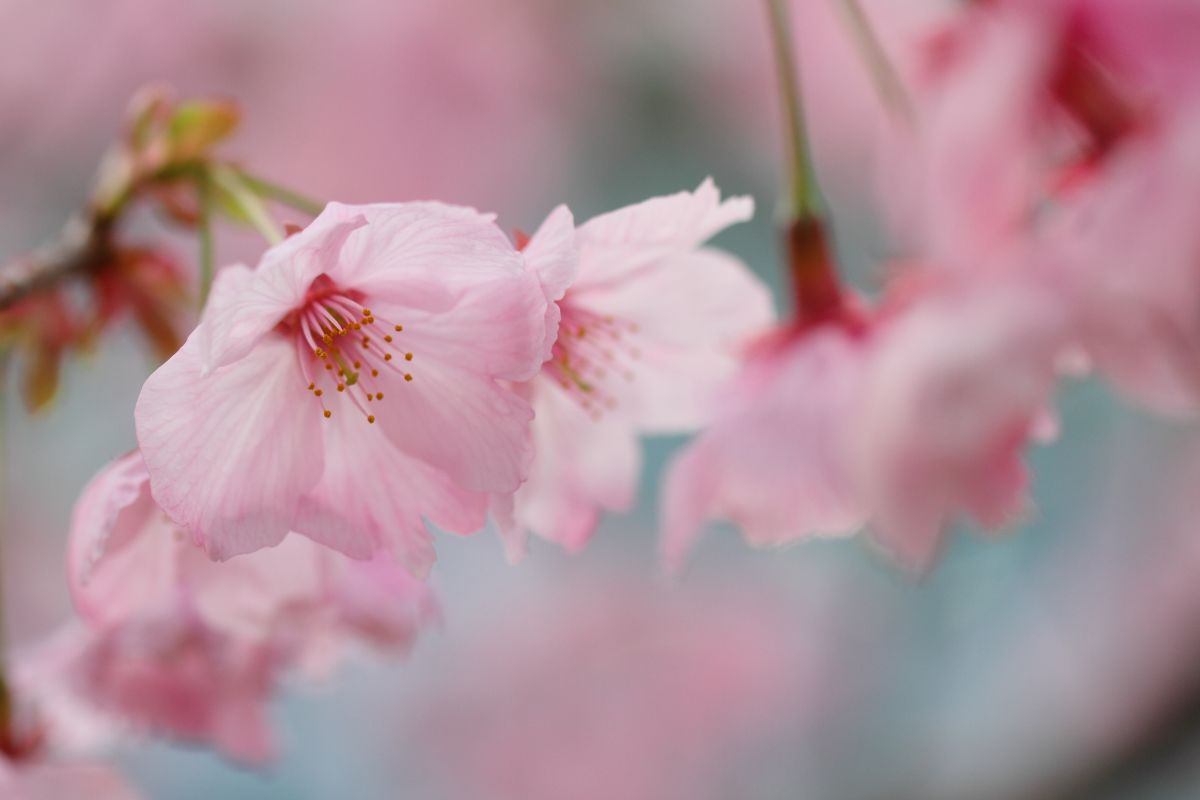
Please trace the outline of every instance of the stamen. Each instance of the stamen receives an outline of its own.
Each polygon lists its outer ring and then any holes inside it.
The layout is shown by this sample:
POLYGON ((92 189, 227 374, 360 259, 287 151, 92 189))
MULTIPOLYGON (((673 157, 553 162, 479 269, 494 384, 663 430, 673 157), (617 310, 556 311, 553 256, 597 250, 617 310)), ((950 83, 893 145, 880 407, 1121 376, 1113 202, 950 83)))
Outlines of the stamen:
MULTIPOLYGON (((374 313, 347 295, 327 292, 310 301, 284 324, 294 326, 297 336, 298 356, 307 388, 318 400, 324 419, 332 418, 332 409, 324 406, 325 391, 317 377, 326 372, 334 379, 329 383, 336 391, 336 396, 347 397, 372 425, 377 415, 367 412, 367 403, 382 403, 384 394, 375 382, 384 368, 391 369, 408 383, 414 376, 397 368, 393 363, 395 354, 403 355, 406 362, 412 362, 416 356, 410 351, 394 351, 390 348, 394 340, 393 334, 379 332, 374 313), (363 331, 359 338, 362 349, 352 353, 347 350, 345 341, 339 348, 337 340, 353 331, 363 331), (325 370, 314 375, 312 365, 324 363, 325 370), (378 335, 369 334, 373 329, 378 335)), ((403 332, 403 325, 382 320, 395 333, 403 332)))
POLYGON ((559 339, 554 345, 552 358, 542 369, 592 417, 597 419, 618 406, 617 395, 607 389, 618 376, 628 381, 636 379, 632 364, 643 355, 636 343, 639 326, 608 314, 602 315, 563 304, 559 339))

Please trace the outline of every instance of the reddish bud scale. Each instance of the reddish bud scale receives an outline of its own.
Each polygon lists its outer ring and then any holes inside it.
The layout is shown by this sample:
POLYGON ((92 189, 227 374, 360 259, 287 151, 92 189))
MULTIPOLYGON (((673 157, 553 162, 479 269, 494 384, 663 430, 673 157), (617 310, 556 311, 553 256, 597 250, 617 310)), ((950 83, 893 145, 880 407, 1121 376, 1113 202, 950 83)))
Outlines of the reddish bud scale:
POLYGON ((1051 91, 1055 99, 1067 113, 1083 130, 1087 137, 1085 160, 1094 164, 1103 159, 1136 128, 1138 116, 1134 107, 1119 90, 1101 64, 1079 46, 1068 42, 1064 48, 1051 83, 1051 91))
POLYGON ((805 327, 841 318, 844 305, 840 283, 830 251, 824 224, 818 220, 810 217, 794 221, 786 231, 786 252, 793 293, 796 322, 805 327))

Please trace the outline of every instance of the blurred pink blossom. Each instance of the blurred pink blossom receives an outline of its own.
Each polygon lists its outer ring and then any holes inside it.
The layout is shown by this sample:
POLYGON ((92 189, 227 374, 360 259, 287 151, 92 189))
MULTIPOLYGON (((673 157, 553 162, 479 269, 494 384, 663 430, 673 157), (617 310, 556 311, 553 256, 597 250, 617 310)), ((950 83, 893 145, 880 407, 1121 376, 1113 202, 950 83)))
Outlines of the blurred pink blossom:
POLYGON ((863 526, 898 560, 918 570, 929 566, 948 525, 963 514, 992 529, 1004 525, 1024 508, 1027 477, 1021 458, 1028 443, 1049 430, 1050 402, 1071 329, 1055 284, 1033 272, 978 272, 949 279, 916 272, 898 277, 882 305, 870 312, 843 295, 819 228, 800 223, 795 227, 792 258, 798 318, 749 350, 741 371, 729 385, 717 420, 672 462, 662 497, 662 553, 669 568, 678 568, 708 518, 734 522, 749 543, 760 546, 781 545, 815 536, 851 534, 863 526))
MULTIPOLYGON (((808 655, 795 646, 791 620, 763 594, 737 590, 657 591, 626 577, 556 584, 553 602, 527 606, 456 653, 412 729, 423 759, 449 796, 528 800, 575 799, 669 800, 729 797, 738 768, 764 739, 790 723, 800 690, 828 678, 824 698, 836 694, 836 676, 822 673, 817 646, 808 655)), ((823 709, 820 696, 804 707, 805 719, 817 719, 823 709)))
POLYGON ((925 257, 937 266, 974 270, 998 261, 1012 266, 1014 252, 1028 254, 1033 269, 1059 273, 1065 314, 1076 317, 1078 342, 1094 364, 1122 389, 1158 411, 1192 411, 1200 405, 1200 268, 1200 244, 1186 209, 1195 204, 1200 181, 1195 104, 1200 97, 1200 52, 1193 46, 1200 31, 1200 7, 1176 0, 1123 3, 1106 0, 1005 1, 975 4, 929 42, 925 75, 916 84, 919 114, 920 190, 925 257))
POLYGON ((141 454, 134 452, 109 465, 85 489, 74 514, 69 551, 70 584, 83 622, 65 632, 43 659, 85 703, 133 727, 211 743, 235 758, 253 761, 268 757, 273 750, 267 708, 281 675, 292 665, 325 670, 347 643, 358 641, 404 650, 437 614, 431 591, 386 555, 374 561, 355 561, 302 537, 290 537, 278 546, 222 563, 214 563, 154 504, 141 454))
POLYGON ((855 421, 854 407, 861 394, 865 358, 869 345, 865 336, 830 326, 799 336, 770 341, 751 350, 739 374, 728 385, 718 418, 670 464, 662 495, 662 553, 669 568, 678 568, 708 519, 722 519, 735 523, 748 543, 758 546, 780 545, 813 535, 842 535, 854 533, 865 524, 868 514, 851 474, 851 442, 855 421))
POLYGON ((600 510, 626 511, 633 502, 640 473, 638 434, 673 433, 695 429, 712 416, 716 388, 734 372, 737 344, 769 325, 773 318, 769 291, 738 258, 701 245, 711 236, 753 214, 752 200, 742 197, 722 201, 713 181, 707 179, 697 190, 653 199, 593 218, 575 231, 579 270, 542 257, 545 237, 560 235, 549 223, 531 239, 525 253, 562 314, 557 338, 540 373, 526 389, 535 410, 534 433, 536 457, 529 479, 515 494, 515 524, 503 526, 511 553, 523 553, 528 529, 573 551, 583 547, 593 532, 600 510))
POLYGON ((535 277, 490 218, 466 208, 429 203, 364 206, 330 205, 311 226, 268 251, 255 271, 238 265, 221 271, 203 319, 182 349, 146 381, 135 411, 138 435, 156 501, 216 559, 277 545, 290 530, 361 559, 389 548, 416 574, 425 575, 435 557, 422 515, 446 529, 468 534, 483 525, 489 492, 513 492, 527 473, 531 452, 529 403, 499 382, 527 380, 538 370, 544 345, 546 301, 535 277))
POLYGON ((90 800, 139 800, 140 794, 136 792, 112 769, 106 766, 77 763, 58 763, 51 761, 39 761, 31 763, 11 763, 0 761, 0 797, 4 800, 63 800, 67 798, 86 798, 90 800))
POLYGON ((874 335, 869 362, 864 368, 851 425, 854 483, 870 513, 870 527, 875 540, 905 564, 921 571, 931 565, 945 529, 963 513, 993 531, 1007 525, 1026 509, 1029 478, 1022 458, 1030 442, 1050 433, 1051 402, 1070 329, 1058 294, 1050 283, 1019 275, 994 279, 976 275, 965 281, 946 281, 919 294, 905 306, 885 314, 874 335))

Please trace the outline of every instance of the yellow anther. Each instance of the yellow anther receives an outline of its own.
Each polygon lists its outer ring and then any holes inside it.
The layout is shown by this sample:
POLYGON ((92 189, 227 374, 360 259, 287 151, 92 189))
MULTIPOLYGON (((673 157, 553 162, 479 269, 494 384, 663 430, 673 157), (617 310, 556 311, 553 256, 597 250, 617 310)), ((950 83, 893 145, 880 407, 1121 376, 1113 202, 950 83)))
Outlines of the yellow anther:
POLYGON ((324 410, 323 414, 325 418, 329 418, 333 415, 331 411, 327 409, 328 410, 324 410))
POLYGON ((368 423, 373 424, 375 421, 375 417, 372 415, 368 415, 367 419, 368 423))
POLYGON ((413 380, 413 376, 409 373, 405 373, 404 376, 405 381, 411 381, 413 380))
POLYGON ((414 356, 412 352, 406 352, 404 357, 406 361, 412 361, 414 356))
POLYGON ((403 330, 403 326, 399 324, 394 325, 394 330, 397 332, 402 332, 403 330))
POLYGON ((372 315, 369 309, 363 308, 361 314, 362 312, 362 316, 366 317, 370 317, 372 315))
POLYGON ((384 361, 388 361, 392 360, 392 354, 387 352, 384 356, 384 361))
POLYGON ((323 394, 323 390, 319 389, 314 390, 314 395, 317 397, 321 397, 323 394))
POLYGON ((377 400, 382 400, 384 396, 382 392, 378 392, 375 396, 377 400))
POLYGON ((371 372, 372 377, 378 377, 379 373, 377 369, 372 369, 371 372))
POLYGON ((389 334, 383 337, 385 342, 389 343, 393 341, 393 337, 389 334))
POLYGON ((345 385, 343 384, 338 384, 336 388, 338 392, 344 392, 345 390, 345 385))

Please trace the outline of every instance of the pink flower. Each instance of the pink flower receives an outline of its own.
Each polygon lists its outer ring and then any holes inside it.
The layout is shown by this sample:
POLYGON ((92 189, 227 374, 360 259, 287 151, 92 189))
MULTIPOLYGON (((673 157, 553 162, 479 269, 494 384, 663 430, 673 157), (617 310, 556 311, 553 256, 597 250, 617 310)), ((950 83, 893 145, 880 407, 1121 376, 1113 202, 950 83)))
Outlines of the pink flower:
POLYGON ((483 525, 488 492, 513 492, 526 475, 531 454, 529 404, 501 382, 528 380, 539 368, 545 335, 545 300, 537 281, 490 218, 468 209, 428 203, 355 206, 332 204, 306 229, 268 251, 254 271, 238 265, 221 271, 202 321, 181 350, 146 381, 136 408, 137 433, 157 503, 217 560, 278 544, 290 530, 361 559, 389 545, 414 573, 425 574, 435 557, 422 516, 449 530, 468 534, 483 525))
POLYGON ((824 249, 810 245, 797 253, 800 320, 750 352, 738 377, 730 384, 719 418, 671 464, 662 498, 663 555, 668 567, 677 569, 707 519, 732 521, 749 543, 760 546, 778 545, 823 535, 849 534, 866 525, 875 539, 904 563, 919 569, 928 565, 948 524, 964 513, 991 528, 1007 522, 1023 507, 1026 477, 1020 458, 1026 444, 1042 430, 1069 329, 1058 295, 1021 273, 995 278, 983 273, 961 280, 895 285, 891 302, 870 316, 847 306, 821 277, 829 275, 824 249))
MULTIPOLYGON (((795 726, 798 694, 818 682, 828 698, 839 677, 816 656, 824 651, 796 648, 788 635, 795 623, 765 594, 711 589, 702 593, 655 592, 630 580, 582 580, 570 585, 556 585, 552 601, 531 603, 452 655, 436 687, 423 698, 424 713, 417 714, 410 735, 437 782, 437 796, 505 800, 657 800, 732 797, 738 767, 784 723, 795 726)), ((799 716, 806 722, 817 717, 822 698, 811 698, 799 716)))
POLYGON ((1035 270, 1054 270, 1069 293, 1062 298, 1078 316, 1077 344, 1123 391, 1161 412, 1194 411, 1200 404, 1200 328, 1197 324, 1200 244, 1186 209, 1195 204, 1200 181, 1196 142, 1200 55, 1193 42, 1200 29, 1200 7, 1174 0, 1125 3, 1108 0, 1006 1, 977 5, 937 40, 937 61, 920 90, 925 180, 924 213, 927 253, 934 263, 967 269, 1017 253, 1028 254, 1035 270))
POLYGON ((75 763, 57 763, 50 761, 37 761, 29 763, 0 761, 0 798, 7 800, 63 800, 67 798, 87 798, 91 800, 138 800, 140 794, 136 792, 111 768, 97 764, 75 763))
POLYGON ((882 319, 875 332, 870 359, 858 386, 852 426, 853 472, 858 493, 869 509, 873 537, 903 563, 921 571, 930 565, 948 525, 964 514, 992 530, 1011 522, 1026 506, 1027 473, 1022 456, 1029 443, 1048 432, 1049 407, 1070 328, 1060 296, 1049 284, 1018 277, 992 280, 978 276, 933 287, 908 306, 882 319))
POLYGON ((735 369, 736 344, 772 322, 771 297, 761 282, 737 258, 701 245, 730 224, 750 218, 754 206, 748 197, 723 201, 710 179, 694 191, 656 198, 597 217, 573 231, 579 262, 561 257, 571 236, 571 218, 561 210, 550 217, 525 248, 526 261, 539 277, 562 318, 541 372, 523 388, 535 408, 534 435, 536 457, 528 481, 515 493, 514 507, 499 515, 511 554, 523 553, 528 529, 573 551, 583 547, 594 530, 600 511, 627 511, 634 499, 641 463, 638 435, 675 433, 694 429, 711 417, 716 389, 735 369))
POLYGON ((662 552, 668 567, 678 569, 706 519, 720 519, 735 523, 748 543, 758 546, 780 545, 810 536, 852 534, 867 521, 867 508, 856 490, 849 467, 855 403, 860 395, 867 344, 865 336, 832 325, 753 348, 736 378, 729 382, 719 416, 670 465, 662 494, 662 552))
POLYGON ((93 706, 137 727, 192 740, 208 741, 232 757, 253 762, 268 757, 273 749, 267 710, 280 676, 293 665, 321 667, 330 663, 346 642, 358 640, 405 650, 437 613, 430 591, 385 554, 372 561, 355 561, 302 537, 289 537, 278 546, 221 563, 214 562, 154 503, 142 458, 136 451, 107 466, 86 488, 75 510, 69 549, 70 587, 86 627, 69 637, 58 663, 76 692, 93 706))
POLYGON ((1113 157, 1104 179, 1079 188, 1043 240, 1048 259, 1070 290, 1069 299, 1079 320, 1078 341, 1097 369, 1128 395, 1159 413, 1194 413, 1200 406, 1200 228, 1195 223, 1193 211, 1200 203, 1200 114, 1182 115, 1152 140, 1132 145, 1113 157))

